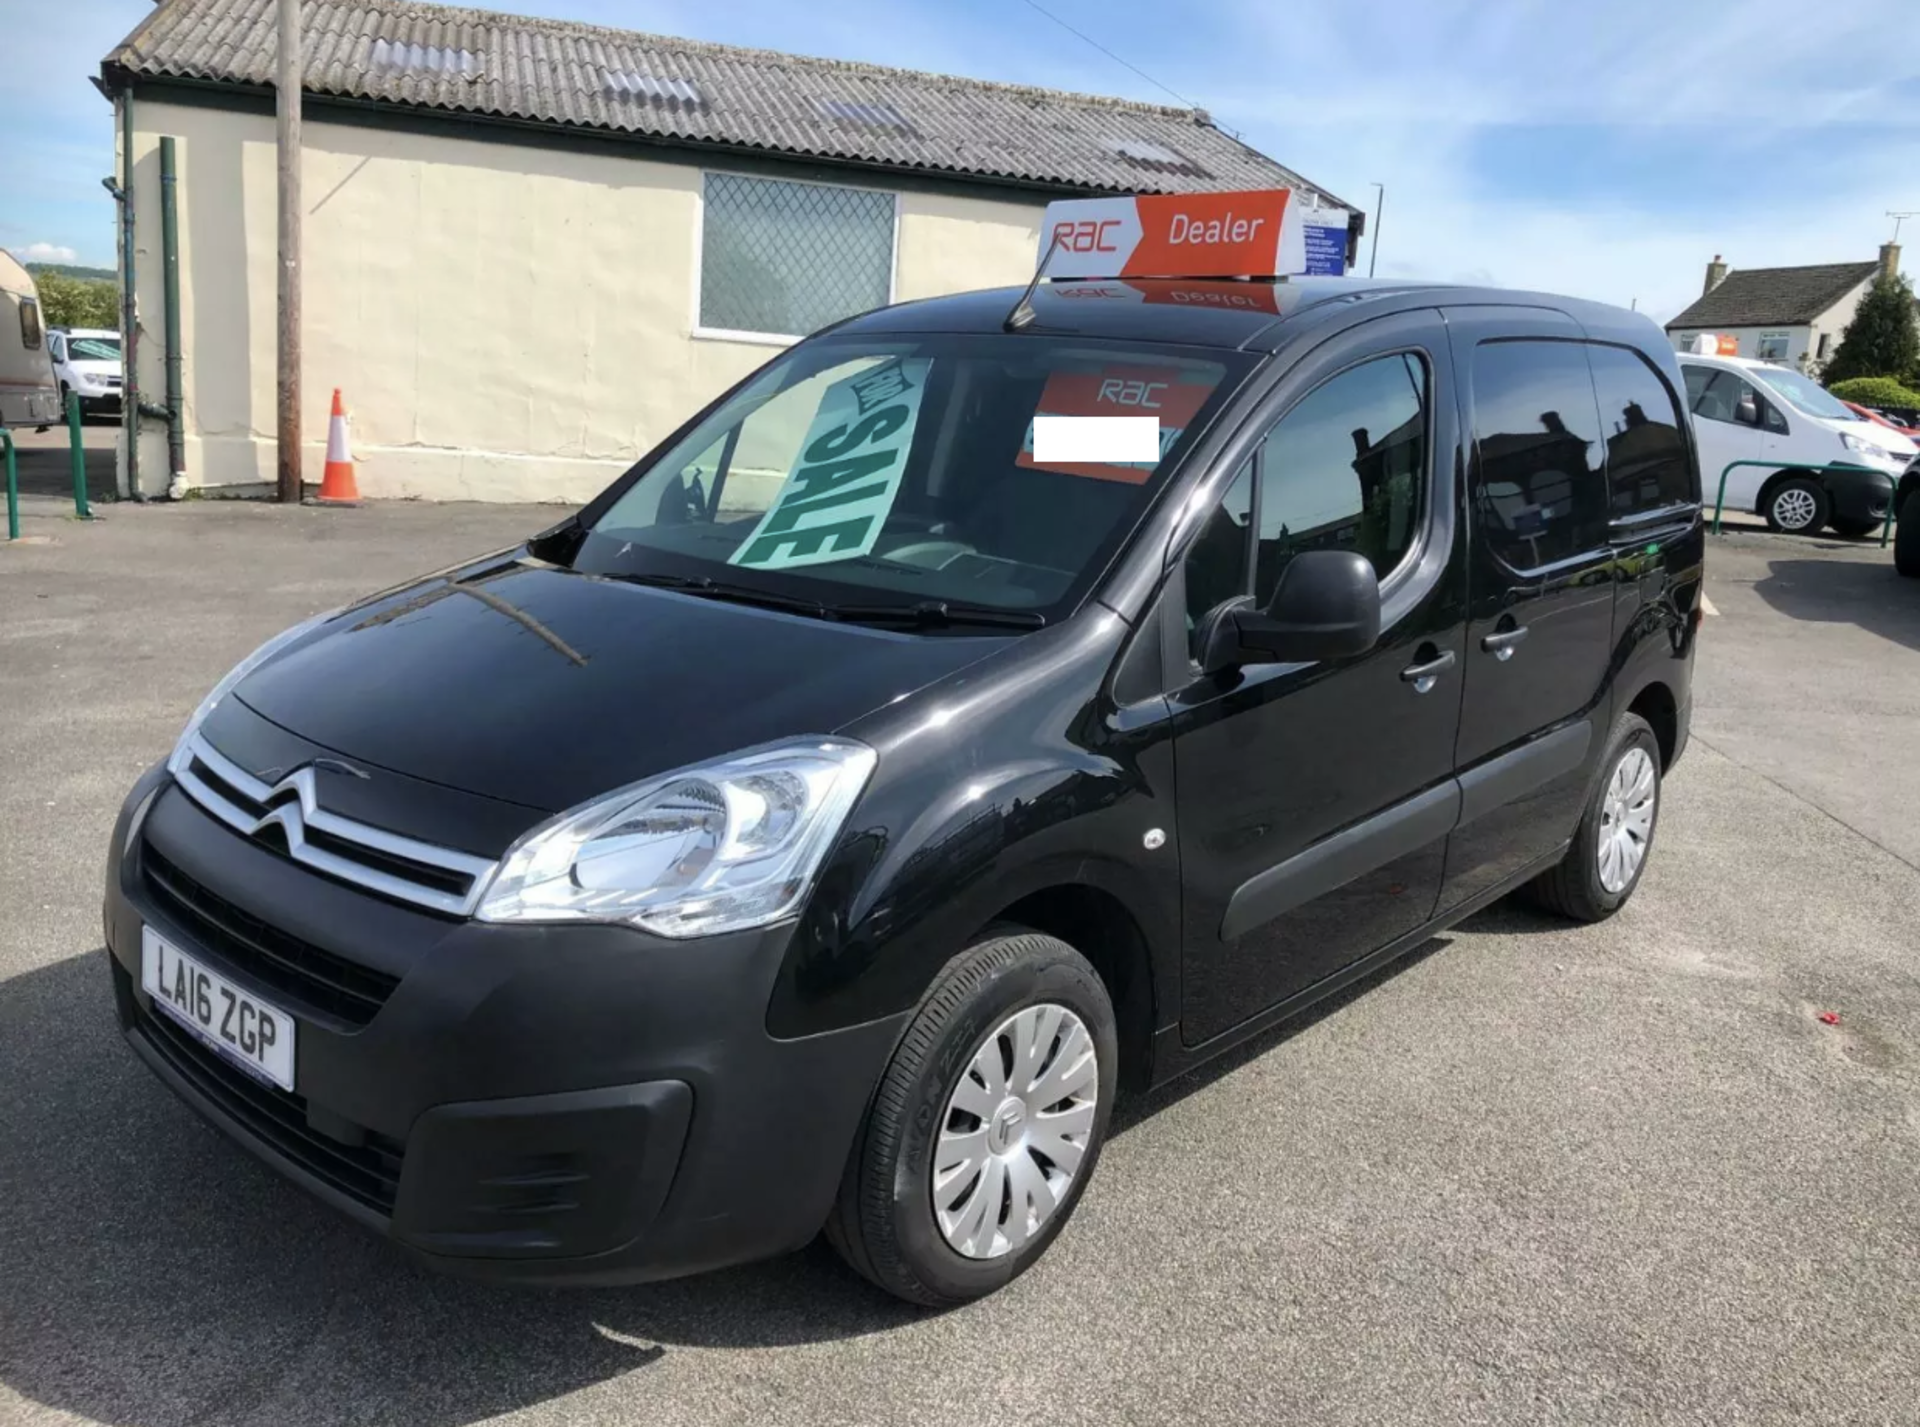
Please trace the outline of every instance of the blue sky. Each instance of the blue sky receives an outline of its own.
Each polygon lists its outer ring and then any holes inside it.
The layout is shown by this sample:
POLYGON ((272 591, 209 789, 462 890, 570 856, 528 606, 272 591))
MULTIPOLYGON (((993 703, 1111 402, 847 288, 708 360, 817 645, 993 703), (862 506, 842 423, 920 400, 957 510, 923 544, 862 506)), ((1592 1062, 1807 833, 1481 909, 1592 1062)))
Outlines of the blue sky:
MULTIPOLYGON (((1375 181, 1388 189, 1379 255, 1380 273, 1542 288, 1637 305, 1663 319, 1697 296, 1704 263, 1719 252, 1735 267, 1870 259, 1893 229, 1886 210, 1920 210, 1920 57, 1909 0, 1619 0, 1592 6, 1512 0, 1378 0, 1356 5, 1254 0, 1042 0, 1053 12, 1211 112, 1219 123, 1346 200, 1372 208, 1375 181)), ((1015 0, 523 0, 500 8, 707 39, 1167 102, 1165 93, 1015 0)), ((112 264, 112 208, 98 183, 111 166, 109 107, 88 82, 102 56, 152 8, 148 0, 0 0, 11 63, 0 104, 0 244, 23 256, 112 264)), ((1920 256, 1920 218, 1902 233, 1920 256)))

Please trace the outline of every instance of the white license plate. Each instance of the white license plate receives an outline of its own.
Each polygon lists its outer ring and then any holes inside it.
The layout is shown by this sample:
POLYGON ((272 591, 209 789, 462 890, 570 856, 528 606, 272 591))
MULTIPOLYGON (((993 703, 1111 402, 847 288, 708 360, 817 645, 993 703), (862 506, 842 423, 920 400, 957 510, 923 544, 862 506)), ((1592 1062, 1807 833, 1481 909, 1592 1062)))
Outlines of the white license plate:
POLYGON ((246 991, 164 939, 151 927, 142 927, 142 983, 157 1010, 180 1023, 216 1052, 250 1075, 289 1091, 294 1088, 295 1023, 290 1014, 246 991))

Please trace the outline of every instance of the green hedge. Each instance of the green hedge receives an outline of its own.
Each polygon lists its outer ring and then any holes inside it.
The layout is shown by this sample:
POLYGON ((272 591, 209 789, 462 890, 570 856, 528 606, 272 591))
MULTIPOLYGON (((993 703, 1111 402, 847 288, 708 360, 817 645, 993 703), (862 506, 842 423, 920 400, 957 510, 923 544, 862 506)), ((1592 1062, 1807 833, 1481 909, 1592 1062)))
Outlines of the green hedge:
POLYGON ((1836 398, 1869 407, 1920 407, 1920 394, 1908 388, 1894 377, 1859 377, 1834 383, 1828 389, 1836 398))

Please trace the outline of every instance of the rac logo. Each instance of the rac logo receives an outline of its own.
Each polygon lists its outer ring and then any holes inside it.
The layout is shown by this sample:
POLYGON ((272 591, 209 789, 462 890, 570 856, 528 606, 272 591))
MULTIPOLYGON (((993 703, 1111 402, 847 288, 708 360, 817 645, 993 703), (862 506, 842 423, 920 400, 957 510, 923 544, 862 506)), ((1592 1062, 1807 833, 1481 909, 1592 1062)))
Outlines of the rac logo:
POLYGON ((1156 398, 1156 393, 1163 392, 1170 384, 1163 381, 1146 381, 1135 379, 1109 378, 1101 381, 1097 401, 1132 407, 1156 410, 1162 408, 1162 402, 1156 398))
POLYGON ((1122 224, 1120 219, 1062 222, 1055 226, 1052 242, 1067 251, 1077 253, 1101 252, 1106 253, 1118 252, 1118 248, 1109 235, 1109 230, 1122 224))

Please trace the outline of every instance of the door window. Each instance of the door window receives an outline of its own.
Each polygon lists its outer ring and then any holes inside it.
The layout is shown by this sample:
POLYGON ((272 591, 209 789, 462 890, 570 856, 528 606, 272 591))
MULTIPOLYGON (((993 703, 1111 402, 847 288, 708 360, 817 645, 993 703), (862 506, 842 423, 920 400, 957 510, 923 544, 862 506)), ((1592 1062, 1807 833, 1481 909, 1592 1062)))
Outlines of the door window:
MULTIPOLYGON (((1187 552, 1184 563, 1189 644, 1205 615, 1223 602, 1245 595, 1249 587, 1250 540, 1253 496, 1252 462, 1245 463, 1187 552)), ((1197 660, 1200 652, 1195 647, 1189 651, 1197 660)))
POLYGON ((19 317, 22 347, 27 350, 37 350, 42 346, 43 328, 40 310, 36 300, 31 298, 22 298, 19 307, 19 317))
POLYGON ((1601 413, 1612 514, 1617 517, 1697 500, 1683 430, 1684 420, 1667 385, 1638 353, 1621 348, 1594 345, 1588 352, 1601 413))
POLYGON ((1694 417, 1750 426, 1758 424, 1759 398, 1754 386, 1731 371, 1695 366, 1684 366, 1690 408, 1694 417))
POLYGON ((67 359, 62 336, 58 333, 49 333, 47 337, 48 349, 52 360, 56 363, 64 363, 67 359))
POLYGON ((1258 552, 1254 596, 1262 607, 1270 598, 1288 561, 1305 550, 1349 549, 1366 556, 1382 580, 1398 566, 1414 542, 1422 503, 1428 442, 1427 373, 1422 358, 1404 352, 1371 360, 1337 375, 1307 395, 1284 416, 1262 444, 1257 499, 1258 552))
POLYGON ((1599 464, 1603 456, 1593 382, 1582 343, 1523 340, 1485 343, 1476 350, 1473 375, 1478 468, 1473 492, 1480 525, 1495 553, 1514 570, 1537 570, 1605 543, 1608 502, 1599 464))

